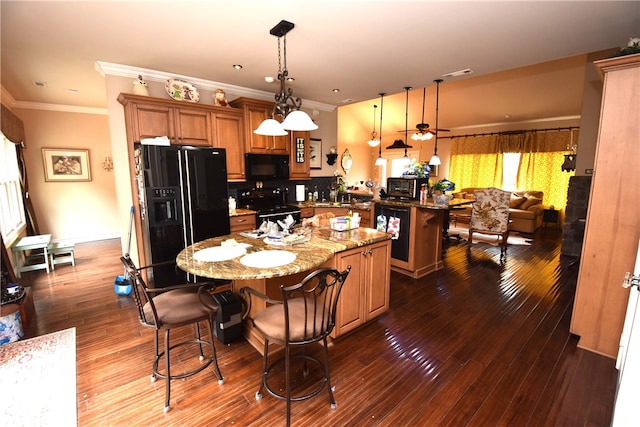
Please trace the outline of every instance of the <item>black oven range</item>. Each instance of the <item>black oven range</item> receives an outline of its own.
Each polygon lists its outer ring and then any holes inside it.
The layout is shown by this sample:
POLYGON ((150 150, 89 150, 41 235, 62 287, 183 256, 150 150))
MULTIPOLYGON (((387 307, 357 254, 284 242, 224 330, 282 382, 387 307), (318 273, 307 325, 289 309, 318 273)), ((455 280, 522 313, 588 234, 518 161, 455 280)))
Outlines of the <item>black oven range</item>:
POLYGON ((250 189, 238 190, 237 207, 256 211, 256 224, 258 227, 265 221, 276 222, 279 220, 283 220, 290 214, 298 225, 300 222, 300 208, 286 204, 287 196, 286 192, 278 188, 252 188, 250 189))

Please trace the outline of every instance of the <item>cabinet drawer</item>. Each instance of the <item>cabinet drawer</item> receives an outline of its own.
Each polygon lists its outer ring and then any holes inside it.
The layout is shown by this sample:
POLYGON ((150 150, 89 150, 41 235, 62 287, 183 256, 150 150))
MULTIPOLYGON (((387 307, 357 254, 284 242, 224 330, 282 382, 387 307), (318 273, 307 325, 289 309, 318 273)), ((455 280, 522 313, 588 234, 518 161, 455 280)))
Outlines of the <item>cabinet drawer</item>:
POLYGON ((301 218, 309 218, 314 216, 314 208, 312 207, 304 207, 306 208, 301 208, 300 211, 301 218))
POLYGON ((232 232, 247 231, 254 230, 256 227, 255 215, 242 215, 240 216, 234 216, 230 217, 230 231, 232 232))

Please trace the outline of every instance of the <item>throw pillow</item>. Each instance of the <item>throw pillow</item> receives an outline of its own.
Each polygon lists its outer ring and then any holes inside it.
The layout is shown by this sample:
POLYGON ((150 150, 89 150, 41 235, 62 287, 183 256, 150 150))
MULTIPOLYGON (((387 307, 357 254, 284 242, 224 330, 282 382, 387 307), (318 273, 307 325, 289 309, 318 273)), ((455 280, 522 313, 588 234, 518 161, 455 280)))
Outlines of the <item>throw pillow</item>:
POLYGON ((518 208, 522 209, 520 207, 523 202, 527 200, 525 197, 520 197, 514 194, 512 194, 510 198, 509 207, 510 208, 518 209, 518 208))
POLYGON ((542 203, 542 199, 535 197, 527 197, 525 201, 522 204, 519 209, 526 210, 530 207, 542 203))

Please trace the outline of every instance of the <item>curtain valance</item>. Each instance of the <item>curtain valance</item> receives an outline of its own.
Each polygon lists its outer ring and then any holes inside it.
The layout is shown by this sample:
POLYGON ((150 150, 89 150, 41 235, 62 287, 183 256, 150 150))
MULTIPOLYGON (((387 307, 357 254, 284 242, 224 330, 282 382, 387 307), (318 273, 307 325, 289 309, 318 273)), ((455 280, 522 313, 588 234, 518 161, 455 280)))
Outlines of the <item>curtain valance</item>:
POLYGON ((503 153, 514 152, 518 153, 541 152, 555 152, 568 151, 567 147, 570 145, 577 145, 579 129, 571 129, 563 130, 527 131, 520 132, 487 134, 475 136, 476 135, 455 136, 451 137, 452 141, 451 146, 451 154, 476 154, 503 153))
POLYGON ((2 104, 1 107, 1 115, 0 120, 1 126, 1 130, 7 139, 16 144, 24 142, 24 129, 23 122, 11 111, 2 104))

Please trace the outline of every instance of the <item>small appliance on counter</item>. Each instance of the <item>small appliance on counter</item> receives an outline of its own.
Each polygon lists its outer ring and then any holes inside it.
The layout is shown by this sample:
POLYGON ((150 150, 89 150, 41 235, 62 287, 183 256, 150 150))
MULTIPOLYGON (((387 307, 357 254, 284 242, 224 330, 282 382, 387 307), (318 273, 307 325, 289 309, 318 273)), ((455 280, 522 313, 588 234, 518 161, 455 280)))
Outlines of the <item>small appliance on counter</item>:
POLYGON ((420 200, 420 196, 421 186, 424 184, 428 189, 429 182, 429 178, 407 177, 389 177, 387 180, 386 196, 391 198, 395 198, 415 200, 420 200))

